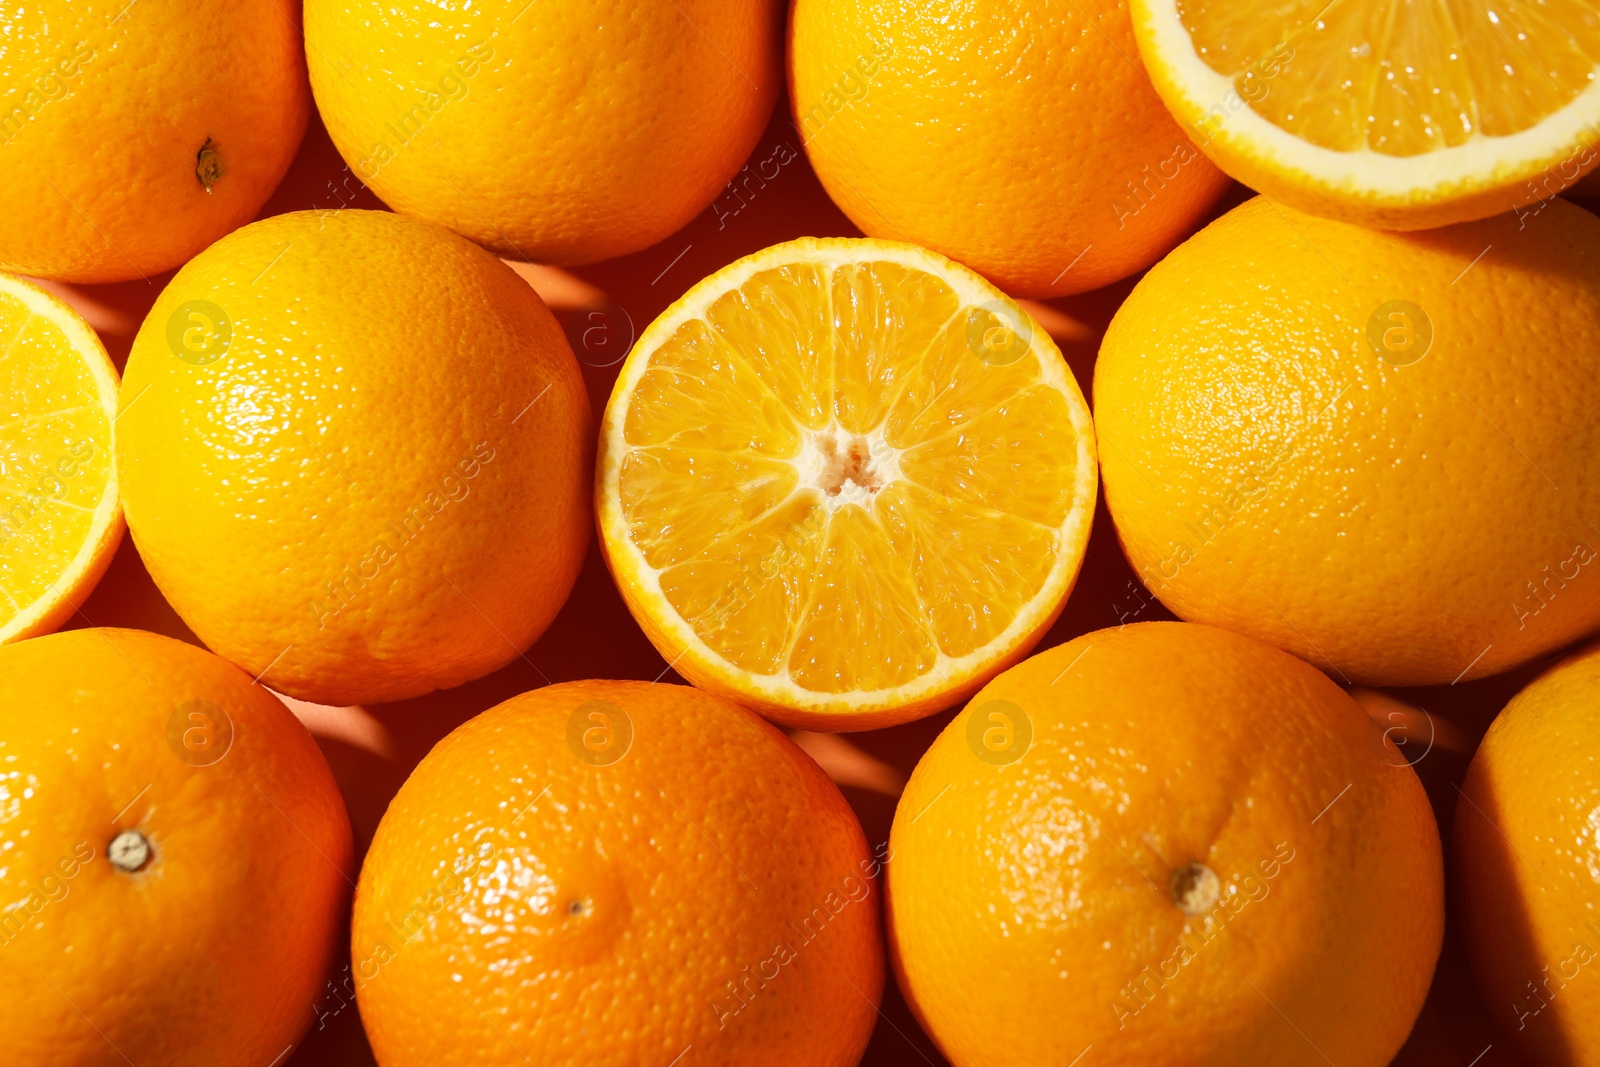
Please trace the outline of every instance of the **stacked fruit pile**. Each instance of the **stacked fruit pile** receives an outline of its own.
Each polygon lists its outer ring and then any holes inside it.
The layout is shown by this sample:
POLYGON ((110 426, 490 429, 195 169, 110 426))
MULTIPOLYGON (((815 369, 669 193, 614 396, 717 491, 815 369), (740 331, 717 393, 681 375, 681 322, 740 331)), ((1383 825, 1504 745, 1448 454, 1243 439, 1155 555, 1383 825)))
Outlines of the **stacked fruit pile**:
POLYGON ((856 1065, 871 1039, 889 973, 925 1031, 956 1067, 1390 1063, 1422 1011, 1444 940, 1447 889, 1483 1002, 1533 1065, 1600 1065, 1600 692, 1600 592, 1600 218, 1562 198, 1600 159, 1600 9, 1593 0, 1322 3, 639 0, 44 0, 0 10, 0 509, 0 972, 7 1065, 283 1065, 333 988, 350 992, 379 1065, 856 1065), (633 341, 599 417, 562 325, 527 278, 643 251, 740 197, 768 119, 785 129, 860 237, 804 236, 745 254, 689 288, 633 341), (573 680, 512 696, 448 733, 399 786, 365 852, 345 807, 371 798, 335 775, 306 727, 476 681, 524 659, 569 601, 595 531, 611 582, 664 665, 655 681, 573 680), (1449 880, 1435 811, 1409 760, 1423 716, 1370 687, 1444 685, 1545 666, 1490 727, 1460 787, 1449 880), (853 751, 831 733, 876 730, 951 712, 902 788, 887 839, 874 842, 813 753, 853 751), (125 528, 152 581, 196 641, 93 625, 83 611, 125 528), (1077 637, 1056 625, 1085 564, 1101 483, 1139 607, 1077 637), (1058 302, 1128 281, 1093 365, 1093 415, 1049 328, 1068 318, 1058 302), (270 204, 315 111, 345 165, 334 203, 285 214, 270 204), (120 371, 80 311, 100 283, 162 282, 120 371), (392 211, 347 208, 342 191, 380 198, 392 211))

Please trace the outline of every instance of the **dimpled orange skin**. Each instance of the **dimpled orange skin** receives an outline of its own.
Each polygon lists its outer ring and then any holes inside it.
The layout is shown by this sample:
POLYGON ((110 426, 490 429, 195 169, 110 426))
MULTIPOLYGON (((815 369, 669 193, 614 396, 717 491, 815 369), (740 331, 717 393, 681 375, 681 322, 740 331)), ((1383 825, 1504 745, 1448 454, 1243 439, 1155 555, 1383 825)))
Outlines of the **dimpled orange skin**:
POLYGON ((1384 233, 1311 217, 1258 197, 1207 227, 1145 276, 1118 312, 1103 342, 1095 373, 1094 409, 1107 502, 1127 556, 1146 585, 1179 616, 1257 636, 1358 685, 1418 685, 1491 675, 1562 646, 1600 625, 1600 583, 1587 577, 1599 556, 1600 426, 1592 415, 1600 404, 1600 219, 1557 198, 1538 211, 1414 234, 1384 233), (1396 298, 1419 306, 1433 326, 1432 348, 1411 364, 1416 347, 1378 355, 1367 339, 1370 320, 1379 345, 1406 343, 1405 324, 1379 312, 1396 298))
POLYGON ((980 0, 951 5, 922 0, 798 0, 791 15, 790 86, 795 118, 813 167, 832 198, 867 235, 922 244, 973 268, 1011 295, 1042 298, 1095 289, 1149 266, 1183 238, 1230 183, 1192 144, 1167 112, 1141 69, 1126 3, 1121 0, 1032 8, 980 0))
POLYGON ((0 11, 0 155, 0 202, 12 207, 0 236, 0 269, 75 282, 110 282, 141 278, 178 266, 210 243, 255 216, 285 174, 304 134, 311 103, 299 26, 300 5, 289 0, 217 0, 129 5, 126 0, 42 0, 0 11), (208 140, 220 172, 208 191, 196 171, 208 140))
POLYGON ((192 645, 140 631, 86 628, 0 647, 0 923, 0 1024, 6 1035, 6 1062, 17 1067, 189 1067, 262 1067, 299 1039, 309 1023, 346 916, 352 867, 350 822, 330 770, 309 733, 281 703, 236 668, 192 645), (232 724, 232 741, 223 749, 184 745, 185 731, 202 730, 178 710, 192 701, 206 701, 232 724), (152 853, 145 867, 132 873, 113 866, 106 851, 113 838, 130 829, 145 836, 152 853))
POLYGON ((955 1067, 1042 1067, 1069 1063, 1091 1045, 1094 1062, 1119 1065, 1265 1064, 1382 1067, 1402 1045, 1426 995, 1443 934, 1442 862, 1437 828, 1418 777, 1354 702, 1319 672, 1274 648, 1224 631, 1182 623, 1148 623, 1092 633, 1035 656, 991 681, 938 737, 916 768, 897 808, 887 869, 891 956, 909 1003, 955 1067), (981 761, 967 731, 975 713, 983 726, 996 708, 1032 721, 1032 743, 1009 765, 981 761), (1196 861, 1212 869, 1222 885, 1209 936, 1189 927, 1169 888, 1174 871, 1196 861))
POLYGON ((1469 768, 1454 817, 1453 881, 1465 944, 1487 1006, 1502 1029, 1520 1042, 1531 1063, 1543 1067, 1592 1067, 1600 1062, 1600 984, 1593 975, 1600 966, 1600 718, 1600 647, 1591 645, 1545 672, 1514 697, 1490 727, 1469 768))
POLYGON ((495 257, 441 227, 386 212, 345 211, 281 215, 238 230, 186 265, 157 300, 135 340, 125 374, 115 447, 129 529, 153 578, 183 619, 206 644, 280 692, 327 705, 396 700, 454 686, 496 670, 537 639, 559 610, 582 564, 590 527, 591 414, 577 364, 557 323, 534 292, 495 257), (209 302, 231 318, 231 342, 214 362, 180 358, 174 349, 205 338, 205 318, 190 318, 196 300, 209 302))
POLYGON ((791 741, 749 711, 693 688, 619 680, 556 684, 514 698, 471 720, 439 743, 403 786, 383 818, 361 873, 351 934, 357 996, 365 1029, 382 1067, 467 1063, 482 1067, 521 1067, 528 1062, 623 1067, 682 1060, 698 1064, 854 1067, 873 1029, 884 970, 877 884, 878 859, 837 787, 791 741), (631 721, 631 745, 619 740, 631 721))
POLYGON ((355 174, 396 210, 432 220, 508 257, 561 264, 588 263, 644 249, 683 227, 717 197, 744 163, 768 122, 781 82, 780 4, 775 0, 679 0, 660 4, 621 0, 555 3, 502 0, 447 6, 410 0, 308 0, 306 34, 312 88, 330 135, 355 174))

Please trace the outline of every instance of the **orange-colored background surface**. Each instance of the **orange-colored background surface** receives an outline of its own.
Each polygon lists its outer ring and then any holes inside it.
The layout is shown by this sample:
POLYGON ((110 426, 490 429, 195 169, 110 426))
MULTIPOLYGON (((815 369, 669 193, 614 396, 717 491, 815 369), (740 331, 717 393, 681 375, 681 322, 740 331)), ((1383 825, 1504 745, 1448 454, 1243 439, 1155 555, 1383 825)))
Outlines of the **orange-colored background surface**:
MULTIPOLYGON (((652 249, 615 261, 569 270, 515 265, 556 311, 581 362, 597 417, 606 402, 620 362, 633 338, 694 282, 746 253, 798 236, 859 235, 828 199, 806 162, 782 100, 772 121, 731 190, 686 228, 652 249), (794 158, 767 179, 755 170, 784 143, 794 158)), ((681 682, 633 624, 593 544, 583 572, 563 611, 543 639, 505 669, 460 688, 405 702, 361 708, 331 709, 290 702, 318 739, 346 796, 359 851, 364 851, 388 802, 414 765, 453 727, 508 697, 553 682, 597 676, 681 682)), ((1413 716, 1412 756, 1434 804, 1448 849, 1450 822, 1471 751, 1498 709, 1535 671, 1526 668, 1495 679, 1395 694, 1428 714, 1413 716)), ((798 739, 839 782, 874 845, 887 839, 899 787, 952 712, 904 726, 854 735, 797 735, 798 739)), ((1504 1067, 1519 1063, 1472 986, 1461 948, 1450 931, 1427 1004, 1396 1064, 1504 1067)), ((1123 622, 1172 618, 1134 579, 1102 504, 1098 511, 1084 568, 1066 610, 1040 647, 1123 622)), ((109 572, 73 624, 145 628, 199 643, 158 593, 129 541, 125 540, 109 572)), ((343 163, 315 116, 298 158, 262 215, 298 210, 382 207, 343 163)), ((1063 350, 1087 397, 1098 341, 1132 279, 1091 294, 1028 306, 1063 350)), ((106 287, 50 285, 90 319, 120 369, 144 315, 171 274, 106 287)), ((343 1005, 330 991, 300 1048, 279 1067, 343 1067, 373 1064, 354 1004, 343 1005)), ((913 1019, 891 980, 864 1064, 876 1067, 946 1063, 913 1019)), ((1236 187, 1218 208, 1219 213, 1250 195, 1236 187)), ((1389 906, 1408 910, 1413 902, 1396 898, 1389 906)))

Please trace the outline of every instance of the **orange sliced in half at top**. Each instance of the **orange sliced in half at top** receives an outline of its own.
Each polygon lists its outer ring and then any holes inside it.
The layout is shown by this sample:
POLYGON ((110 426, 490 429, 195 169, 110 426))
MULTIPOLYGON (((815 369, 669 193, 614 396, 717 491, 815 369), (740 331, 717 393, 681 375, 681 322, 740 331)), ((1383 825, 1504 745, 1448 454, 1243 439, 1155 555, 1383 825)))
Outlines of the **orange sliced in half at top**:
POLYGON ((0 273, 0 643, 54 630, 75 612, 102 575, 120 541, 123 525, 112 458, 112 426, 117 406, 118 376, 95 332, 72 308, 46 291, 14 277, 0 273))
POLYGON ((621 370, 601 430, 596 500, 605 555, 629 608, 665 658, 690 681, 748 704, 783 724, 835 730, 874 728, 914 718, 959 701, 1028 652, 1058 615, 1079 570, 1091 523, 1098 475, 1089 411, 1057 348, 1018 306, 970 270, 916 246, 879 240, 800 239, 746 257, 699 283, 647 328, 621 370))
POLYGON ((1562 191, 1600 161, 1600 4, 1588 0, 1130 0, 1139 52, 1160 95, 1199 146, 1229 174, 1267 195, 1311 213, 1384 228, 1417 230, 1521 209, 1562 191))

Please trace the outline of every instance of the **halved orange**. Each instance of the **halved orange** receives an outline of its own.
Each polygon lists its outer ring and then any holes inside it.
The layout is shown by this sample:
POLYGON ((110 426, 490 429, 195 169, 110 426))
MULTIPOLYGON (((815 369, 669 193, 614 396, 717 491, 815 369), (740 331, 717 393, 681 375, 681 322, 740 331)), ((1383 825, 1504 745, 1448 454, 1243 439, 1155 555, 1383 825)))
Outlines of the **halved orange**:
POLYGON ((1015 303, 969 269, 914 245, 878 240, 800 238, 737 261, 696 285, 643 333, 619 375, 601 431, 596 497, 604 552, 625 601, 663 656, 688 680, 754 707, 779 723, 831 730, 866 729, 908 720, 958 702, 1028 652, 1058 616, 1082 563, 1098 484, 1089 409, 1056 346, 1015 303))
POLYGON ((1593 0, 1243 0, 1130 0, 1136 38, 1150 76, 1162 98, 1202 150, 1229 174, 1267 195, 1311 213, 1389 229, 1428 228, 1512 211, 1559 193, 1600 162, 1600 9, 1593 0))
POLYGON ((51 631, 71 616, 88 596, 113 556, 124 529, 112 456, 112 426, 117 408, 118 376, 99 338, 83 318, 63 301, 28 282, 0 272, 0 643, 51 631))

